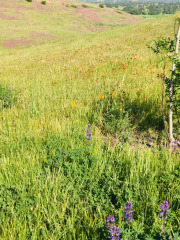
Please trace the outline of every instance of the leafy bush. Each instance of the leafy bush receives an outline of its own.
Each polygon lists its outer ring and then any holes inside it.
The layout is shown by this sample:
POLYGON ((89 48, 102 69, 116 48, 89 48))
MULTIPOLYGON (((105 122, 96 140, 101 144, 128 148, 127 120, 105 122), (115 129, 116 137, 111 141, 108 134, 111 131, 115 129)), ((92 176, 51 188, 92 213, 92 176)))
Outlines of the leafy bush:
POLYGON ((25 0, 28 2, 32 2, 32 0, 25 0))
POLYGON ((12 92, 11 88, 7 89, 9 88, 3 87, 1 84, 0 87, 0 109, 11 107, 16 101, 16 97, 14 95, 13 90, 12 92))
POLYGON ((85 8, 89 8, 89 6, 84 4, 82 4, 82 7, 85 8))
POLYGON ((100 3, 99 6, 100 8, 104 8, 104 5, 100 3))
POLYGON ((46 5, 46 1, 42 1, 41 4, 46 5))
POLYGON ((75 8, 79 8, 75 5, 71 5, 71 7, 75 8))

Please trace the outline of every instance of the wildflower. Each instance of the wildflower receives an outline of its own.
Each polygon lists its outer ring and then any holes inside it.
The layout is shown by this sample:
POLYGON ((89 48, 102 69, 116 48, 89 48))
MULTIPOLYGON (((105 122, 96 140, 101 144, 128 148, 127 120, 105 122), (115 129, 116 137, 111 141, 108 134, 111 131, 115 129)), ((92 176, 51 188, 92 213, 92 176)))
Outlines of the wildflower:
POLYGON ((130 223, 133 219, 132 215, 133 211, 132 201, 131 203, 131 201, 127 201, 127 203, 124 208, 125 210, 125 218, 127 219, 126 223, 129 224, 130 224, 130 223))
POLYGON ((172 150, 175 151, 176 151, 178 145, 177 141, 173 141, 172 144, 172 150))
POLYGON ((106 222, 111 224, 109 225, 107 224, 106 226, 108 230, 108 231, 110 234, 110 239, 113 240, 119 240, 120 238, 120 236, 119 227, 117 227, 114 225, 113 225, 115 221, 115 220, 114 216, 110 216, 112 217, 107 217, 107 218, 106 222))
POLYGON ((79 104, 78 107, 80 108, 82 105, 83 104, 79 104))
MULTIPOLYGON (((91 141, 92 139, 91 140, 92 133, 91 135, 92 130, 91 132, 92 127, 88 124, 87 128, 86 129, 86 134, 87 132, 86 136, 86 140, 91 141)), ((90 145, 92 144, 87 144, 90 145)))
POLYGON ((121 111, 124 109, 120 108, 120 112, 121 111))
POLYGON ((161 210, 159 213, 160 217, 158 218, 165 219, 167 218, 167 212, 169 209, 169 203, 167 201, 163 201, 163 204, 160 204, 161 210))
POLYGON ((102 99, 104 99, 104 96, 101 96, 102 99))
POLYGON ((72 107, 75 107, 76 105, 74 101, 72 104, 72 107))
POLYGON ((98 95, 99 99, 101 99, 101 95, 98 95))

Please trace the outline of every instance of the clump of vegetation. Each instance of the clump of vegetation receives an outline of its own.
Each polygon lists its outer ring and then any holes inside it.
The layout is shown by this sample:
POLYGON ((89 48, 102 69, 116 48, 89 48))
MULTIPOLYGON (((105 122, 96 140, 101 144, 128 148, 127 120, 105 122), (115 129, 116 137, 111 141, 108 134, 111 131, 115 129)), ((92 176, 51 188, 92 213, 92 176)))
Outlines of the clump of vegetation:
MULTIPOLYGON (((67 239, 67 232, 70 239, 83 239, 84 234, 89 239, 106 239, 107 233, 104 225, 106 216, 114 214, 115 218, 119 218, 118 237, 120 232, 124 239, 132 240, 136 239, 141 240, 152 234, 151 240, 160 239, 159 234, 162 225, 157 212, 157 206, 162 202, 167 200, 171 208, 168 218, 167 230, 173 226, 179 226, 178 220, 180 216, 179 209, 180 205, 178 198, 180 191, 179 187, 180 181, 178 176, 180 172, 178 158, 175 162, 172 157, 168 152, 153 154, 143 150, 136 152, 131 152, 122 146, 116 147, 116 149, 109 149, 102 146, 98 152, 95 147, 92 135, 92 145, 87 144, 87 125, 84 125, 83 133, 77 136, 77 131, 67 138, 61 137, 56 133, 47 132, 42 138, 39 137, 23 138, 10 146, 6 154, 25 154, 25 158, 27 166, 33 161, 28 159, 29 155, 35 152, 40 153, 36 163, 33 162, 31 169, 22 180, 23 163, 8 165, 3 170, 4 175, 10 171, 9 179, 14 182, 10 185, 8 178, 1 183, 0 194, 1 224, 5 226, 11 217, 11 226, 16 225, 17 217, 20 218, 25 229, 23 233, 31 239, 34 233, 35 226, 37 226, 36 236, 40 239, 44 236, 52 236, 52 239, 67 239), (124 217, 124 205, 131 199, 134 211, 133 216, 133 222, 131 215, 124 217), (76 145, 72 147, 72 139, 75 139, 76 145), (127 231, 131 223, 131 232, 127 231), (40 231, 44 225, 44 232, 40 231), (13 179, 15 173, 16 175, 16 180, 13 179), (41 221, 41 225, 37 224, 41 221)), ((22 229, 17 225, 14 240, 22 229)), ((94 127, 88 127, 94 134, 94 127)), ((176 228, 173 233, 177 232, 176 228)))
POLYGON ((103 133, 103 134, 107 135, 110 134, 118 138, 122 140, 120 141, 125 141, 129 140, 132 134, 131 128, 130 117, 130 107, 127 103, 127 98, 125 92, 121 92, 123 93, 118 95, 114 97, 114 96, 113 92, 111 95, 105 94, 105 96, 103 96, 99 95, 99 100, 94 106, 90 120, 91 121, 93 120, 101 129, 103 133))
POLYGON ((32 0, 25 0, 28 2, 32 2, 32 0))
POLYGON ((82 4, 82 7, 85 8, 89 8, 89 6, 84 4, 82 4))
POLYGON ((161 2, 157 3, 134 2, 124 2, 120 5, 124 7, 123 10, 131 14, 136 15, 150 15, 167 14, 174 14, 179 8, 180 10, 180 3, 176 2, 177 3, 165 3, 161 2))
POLYGON ((72 5, 74 4, 70 5, 72 8, 78 8, 77 5, 72 5))
POLYGON ((42 1, 41 4, 46 5, 46 1, 42 1))
POLYGON ((100 8, 104 8, 104 5, 100 3, 99 6, 100 8))
POLYGON ((113 3, 111 2, 107 2, 106 5, 107 7, 114 8, 112 7, 118 8, 119 6, 123 7, 123 11, 127 12, 133 15, 150 15, 167 14, 174 14, 179 8, 180 10, 180 3, 176 2, 171 3, 165 2, 157 2, 159 3, 148 2, 134 1, 136 2, 130 1, 127 2, 123 1, 118 1, 113 3))
POLYGON ((1 85, 0 86, 0 109, 11 107, 16 101, 16 98, 12 90, 10 89, 12 88, 7 88, 1 85))

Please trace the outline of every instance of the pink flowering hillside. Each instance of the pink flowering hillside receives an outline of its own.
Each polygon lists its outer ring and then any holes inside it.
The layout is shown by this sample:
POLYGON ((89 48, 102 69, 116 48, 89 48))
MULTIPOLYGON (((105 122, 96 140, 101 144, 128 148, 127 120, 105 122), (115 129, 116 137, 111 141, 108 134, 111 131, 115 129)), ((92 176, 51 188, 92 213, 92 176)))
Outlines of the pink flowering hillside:
POLYGON ((101 8, 97 5, 72 2, 73 1, 53 0, 48 0, 44 6, 40 0, 32 0, 32 2, 28 2, 24 0, 0 0, 0 26, 1 30, 0 43, 0 47, 11 48, 22 47, 27 46, 41 42, 54 41, 58 41, 58 39, 66 38, 70 36, 86 34, 93 32, 103 31, 112 28, 118 27, 119 25, 130 24, 135 24, 143 20, 141 18, 125 13, 120 13, 113 9, 106 8, 101 8))

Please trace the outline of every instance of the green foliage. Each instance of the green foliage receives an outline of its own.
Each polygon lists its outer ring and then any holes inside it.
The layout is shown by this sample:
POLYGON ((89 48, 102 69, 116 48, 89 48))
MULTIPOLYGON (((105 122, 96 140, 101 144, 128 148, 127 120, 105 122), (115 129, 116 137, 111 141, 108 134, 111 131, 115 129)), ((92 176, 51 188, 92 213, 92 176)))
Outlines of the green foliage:
POLYGON ((28 2, 32 2, 32 0, 25 0, 28 2))
POLYGON ((41 1, 41 4, 46 5, 46 1, 41 1))
POLYGON ((0 109, 11 107, 16 101, 16 97, 14 93, 11 89, 12 88, 7 89, 9 88, 3 87, 1 84, 0 86, 0 109))
POLYGON ((129 140, 132 134, 131 125, 129 117, 130 113, 130 107, 128 104, 129 101, 124 92, 122 95, 115 96, 107 94, 104 95, 106 96, 99 96, 99 101, 95 104, 94 105, 92 112, 91 111, 90 121, 95 121, 96 124, 100 127, 102 131, 105 135, 110 134, 120 139, 120 141, 125 141, 129 140))
POLYGON ((72 4, 72 5, 69 6, 73 8, 78 8, 77 5, 72 4))
MULTIPOLYGON (((178 10, 176 9, 180 9, 180 4, 176 2, 172 3, 159 2, 157 3, 147 2, 149 3, 137 2, 123 2, 119 4, 124 7, 123 10, 131 14, 136 15, 150 15, 167 14, 173 14, 178 10)), ((112 7, 114 5, 115 7, 115 4, 113 4, 109 5, 112 7)), ((118 3, 116 3, 117 6, 118 3)))
POLYGON ((162 54, 162 53, 166 55, 168 56, 166 57, 169 57, 173 55, 170 53, 174 52, 175 48, 175 40, 170 39, 170 38, 161 37, 157 40, 154 40, 151 46, 147 46, 149 47, 155 52, 153 53, 160 54, 158 53, 162 54), (170 54, 172 55, 169 55, 170 54))
POLYGON ((100 8, 104 8, 104 5, 100 3, 99 6, 100 8))
MULTIPOLYGON (((173 40, 169 38, 162 37, 157 40, 153 41, 152 45, 147 47, 152 49, 154 53, 159 54, 161 54, 161 58, 160 56, 158 63, 157 61, 157 67, 162 67, 165 71, 166 69, 167 62, 173 63, 172 62, 174 61, 173 54, 175 50, 175 40, 173 40)), ((177 130, 176 129, 175 133, 179 132, 179 127, 180 105, 180 59, 177 55, 177 57, 175 60, 176 67, 175 71, 173 75, 173 108, 175 120, 173 121, 175 126, 177 130)), ((165 76, 163 72, 162 77, 163 81, 165 81, 166 86, 165 93, 166 91, 167 103, 167 107, 169 104, 169 92, 171 81, 172 76, 165 76)))
POLYGON ((178 57, 175 62, 176 66, 174 77, 174 87, 173 91, 174 109, 176 117, 177 119, 180 115, 180 57, 178 57))
MULTIPOLYGON (((151 52, 141 43, 154 38, 172 32, 171 17, 147 21, 139 25, 119 27, 99 33, 95 32, 91 34, 87 33, 87 22, 82 21, 75 25, 72 20, 78 17, 74 14, 70 14, 74 11, 68 4, 69 8, 61 14, 59 8, 52 8, 53 14, 46 14, 46 18, 35 8, 31 11, 24 12, 29 27, 20 20, 18 25, 19 31, 15 35, 8 38, 22 39, 21 32, 28 34, 23 36, 29 38, 31 32, 52 33, 57 37, 58 41, 38 44, 20 49, 9 49, 3 48, 1 59, 1 82, 11 83, 21 94, 18 104, 12 111, 4 110, 1 115, 0 140, 0 220, 0 240, 24 240, 28 239, 37 240, 76 240, 107 240, 106 221, 107 216, 115 215, 122 232, 121 238, 132 240, 137 239, 144 240, 148 236, 157 239, 160 235, 161 222, 158 218, 159 204, 164 200, 169 201, 171 212, 167 219, 174 238, 180 227, 179 222, 180 217, 179 210, 179 159, 178 152, 170 152, 166 149, 159 150, 158 145, 152 148, 144 148, 140 143, 136 144, 136 139, 128 147, 128 140, 125 145, 114 128, 121 128, 116 121, 116 115, 121 120, 121 116, 127 120, 127 134, 137 126, 142 130, 148 131, 151 126, 154 134, 160 125, 159 95, 161 87, 156 78, 158 70, 148 68, 156 65, 156 55, 152 56, 151 52), (131 228, 132 236, 130 236, 128 227, 125 223, 124 216, 124 206, 127 200, 132 200, 134 207, 134 218, 131 228), (92 146, 87 146, 86 135, 85 131, 90 119, 92 111, 92 146), (114 88, 113 104, 107 102, 111 100, 111 95, 105 94, 105 98, 97 100, 99 92, 114 88), (106 135, 110 134, 112 138, 117 136, 119 144, 112 147, 106 135), (102 121, 110 126, 106 131, 103 126, 102 121), (38 26, 31 18, 38 19, 38 26), (119 90, 126 90, 126 96, 119 90), (59 21, 61 26, 57 28, 59 21), (117 108, 116 104, 122 104, 117 108), (86 33, 83 32, 83 25, 86 33)), ((1 33, 2 41, 8 37, 2 33, 7 33, 7 23, 13 29, 14 21, 1 21, 1 33)), ((107 22, 116 21, 116 15, 107 14, 107 22)), ((56 1, 55 6, 62 5, 61 1, 56 1)), ((104 26, 112 27, 105 22, 104 26)), ((89 22, 88 26, 96 26, 89 22)))
MULTIPOLYGON (((61 137, 56 133, 52 134, 47 132, 47 134, 41 138, 23 138, 10 147, 7 153, 9 157, 18 150, 18 154, 30 155, 32 151, 39 152, 39 156, 36 160, 36 164, 31 164, 31 160, 24 159, 24 162, 30 167, 29 171, 24 172, 25 164, 18 165, 10 163, 2 170, 1 177, 8 172, 8 179, 4 179, 0 184, 0 214, 1 226, 9 225, 16 226, 15 240, 20 233, 20 227, 17 222, 17 218, 21 220, 25 230, 25 236, 30 239, 34 237, 41 239, 46 239, 46 236, 51 236, 55 239, 77 239, 106 239, 105 219, 109 215, 114 215, 119 221, 121 235, 124 240, 144 239, 151 234, 154 239, 160 239, 161 222, 158 218, 159 204, 165 199, 169 201, 171 214, 168 215, 168 229, 178 232, 174 226, 179 226, 178 218, 179 219, 180 171, 178 164, 175 164, 175 169, 172 169, 172 156, 166 152, 149 155, 141 151, 134 153, 123 147, 108 150, 106 146, 102 147, 100 152, 95 152, 92 146, 87 146, 85 141, 77 145, 72 149, 70 139, 61 137), (124 204, 131 198, 134 208, 133 219, 130 233, 124 218, 124 204)), ((5 233, 3 229, 0 234, 2 240, 5 233)))
POLYGON ((85 8, 89 8, 89 6, 84 4, 82 4, 82 7, 85 8))

